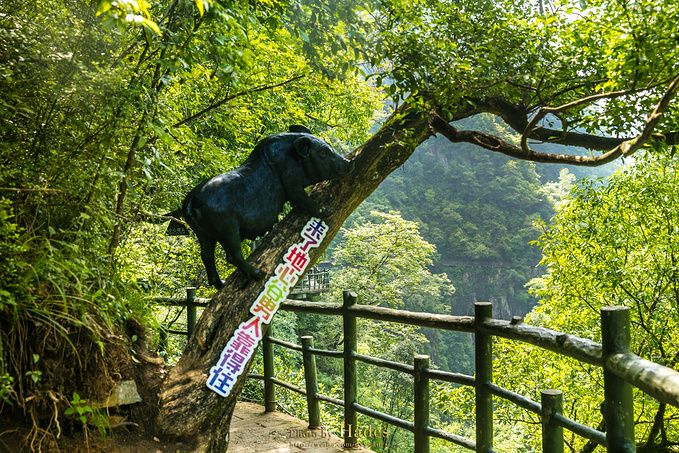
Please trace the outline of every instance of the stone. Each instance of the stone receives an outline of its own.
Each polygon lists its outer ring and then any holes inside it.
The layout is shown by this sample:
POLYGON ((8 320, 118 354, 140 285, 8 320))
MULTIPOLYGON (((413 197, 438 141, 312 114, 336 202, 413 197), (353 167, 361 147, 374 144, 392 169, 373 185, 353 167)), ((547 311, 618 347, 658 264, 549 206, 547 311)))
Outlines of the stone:
POLYGON ((103 403, 102 407, 109 407, 133 404, 143 401, 138 392, 136 382, 133 380, 128 380, 124 381, 117 381, 108 399, 103 403))

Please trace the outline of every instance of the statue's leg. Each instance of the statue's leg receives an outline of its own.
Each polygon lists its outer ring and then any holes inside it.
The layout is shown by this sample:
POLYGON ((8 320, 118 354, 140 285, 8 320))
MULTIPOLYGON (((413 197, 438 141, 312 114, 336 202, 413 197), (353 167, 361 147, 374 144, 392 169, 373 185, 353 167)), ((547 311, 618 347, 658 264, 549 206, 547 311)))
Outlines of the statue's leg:
POLYGON ((267 275, 261 270, 256 268, 246 261, 243 256, 241 250, 240 238, 239 235, 231 235, 221 238, 219 241, 226 253, 228 261, 232 264, 249 278, 255 280, 261 280, 267 275))
POLYGON ((208 283, 218 289, 222 286, 223 282, 220 278, 215 263, 215 253, 216 241, 197 234, 201 249, 201 257, 207 273, 208 279, 208 283))

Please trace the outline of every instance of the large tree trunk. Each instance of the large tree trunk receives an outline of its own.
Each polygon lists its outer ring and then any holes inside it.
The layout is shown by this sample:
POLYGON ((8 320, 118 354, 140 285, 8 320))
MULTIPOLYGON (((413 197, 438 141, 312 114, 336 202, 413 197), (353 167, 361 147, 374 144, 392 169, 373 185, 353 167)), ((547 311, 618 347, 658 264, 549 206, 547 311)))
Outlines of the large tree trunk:
MULTIPOLYGON (((217 364, 223 349, 240 324, 252 317, 248 310, 264 288, 265 282, 248 281, 240 272, 234 272, 215 296, 203 313, 177 366, 171 369, 161 392, 159 413, 156 423, 158 434, 170 438, 189 438, 203 434, 208 438, 208 452, 226 452, 231 417, 251 364, 249 363, 227 397, 222 397, 206 386, 211 367, 217 364)), ((404 164, 416 147, 432 134, 429 124, 430 115, 403 108, 398 110, 372 138, 351 154, 357 163, 354 172, 339 180, 318 183, 312 190, 311 196, 322 205, 335 212, 325 221, 329 228, 322 244, 317 248, 310 249, 309 256, 312 263, 318 258, 339 230, 344 221, 363 200, 369 196, 390 173, 404 164)), ((300 242, 300 233, 310 216, 296 207, 268 234, 249 258, 254 265, 266 270, 269 275, 281 261, 289 246, 300 242)), ((269 324, 262 324, 265 331, 269 324)))

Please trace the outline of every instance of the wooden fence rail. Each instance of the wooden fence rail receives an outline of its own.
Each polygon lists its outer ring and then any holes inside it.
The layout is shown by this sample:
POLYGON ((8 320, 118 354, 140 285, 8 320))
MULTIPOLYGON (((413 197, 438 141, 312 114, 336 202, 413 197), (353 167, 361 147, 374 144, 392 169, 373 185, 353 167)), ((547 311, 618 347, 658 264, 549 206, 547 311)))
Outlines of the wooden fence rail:
POLYGON ((622 453, 635 452, 632 388, 636 387, 662 402, 679 407, 679 372, 640 358, 629 351, 630 335, 629 310, 625 307, 605 307, 601 308, 602 344, 560 332, 492 318, 492 304, 476 303, 474 317, 440 315, 357 305, 355 293, 344 291, 343 305, 286 300, 279 309, 295 312, 343 316, 344 351, 327 351, 313 348, 313 337, 302 337, 302 346, 272 338, 270 328, 263 341, 264 376, 252 376, 264 380, 265 407, 268 412, 276 409, 275 387, 279 386, 306 395, 310 429, 321 426, 320 401, 344 407, 344 437, 346 446, 357 446, 359 439, 356 432, 359 413, 413 432, 416 453, 429 453, 429 438, 437 437, 476 452, 493 453, 493 396, 502 398, 538 415, 542 422, 542 444, 544 453, 564 453, 563 428, 605 447, 609 452, 622 453), (605 433, 566 418, 562 413, 562 392, 557 389, 542 390, 540 403, 493 384, 492 337, 501 337, 528 343, 586 363, 602 367, 604 372, 604 398, 603 411, 607 428, 605 433), (428 356, 415 355, 413 365, 397 363, 357 353, 356 318, 365 318, 475 334, 476 376, 471 376, 430 369, 428 356), (414 377, 414 421, 403 420, 361 405, 358 400, 357 361, 406 373, 414 377), (476 441, 429 426, 429 383, 431 379, 474 387, 476 397, 476 441), (344 401, 318 393, 315 362, 315 355, 344 359, 344 401), (273 344, 302 352, 305 376, 305 389, 275 378, 273 344))
MULTIPOLYGON (((182 330, 172 329, 171 326, 164 326, 160 333, 161 337, 161 343, 167 347, 167 334, 182 335, 190 337, 193 333, 197 320, 197 308, 202 307, 206 307, 210 300, 206 298, 196 298, 196 287, 189 287, 185 290, 187 294, 186 299, 182 299, 163 297, 158 297, 154 298, 155 303, 159 305, 179 307, 186 307, 186 320, 187 330, 182 330)), ((329 290, 330 286, 330 274, 328 269, 311 268, 291 293, 298 296, 306 294, 317 294, 329 290)))
POLYGON ((182 307, 186 307, 186 321, 187 331, 173 329, 169 328, 172 326, 166 326, 160 331, 161 345, 165 350, 167 347, 167 334, 184 335, 189 337, 193 334, 197 320, 197 307, 206 307, 211 299, 199 298, 196 297, 196 287, 189 287, 185 289, 187 294, 186 299, 181 299, 162 297, 158 297, 154 299, 156 304, 165 306, 182 307))

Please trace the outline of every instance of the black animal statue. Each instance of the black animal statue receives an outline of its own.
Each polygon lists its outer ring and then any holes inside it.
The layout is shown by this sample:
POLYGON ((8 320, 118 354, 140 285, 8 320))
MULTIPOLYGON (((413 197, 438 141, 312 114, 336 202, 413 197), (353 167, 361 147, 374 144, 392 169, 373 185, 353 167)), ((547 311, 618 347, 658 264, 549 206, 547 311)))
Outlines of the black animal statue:
POLYGON ((209 284, 219 289, 223 283, 215 266, 215 243, 220 243, 226 253, 227 260, 251 279, 262 280, 266 273, 246 262, 241 253, 241 239, 255 239, 269 231, 273 227, 287 200, 302 208, 312 215, 321 218, 326 218, 331 215, 332 211, 319 205, 304 191, 306 187, 321 181, 340 177, 352 171, 354 163, 337 154, 328 143, 312 135, 308 129, 302 126, 290 126, 290 132, 270 135, 258 143, 248 158, 240 167, 207 180, 192 189, 183 201, 181 215, 197 236, 201 249, 201 257, 207 272, 209 284))

